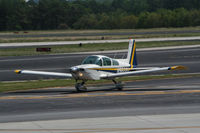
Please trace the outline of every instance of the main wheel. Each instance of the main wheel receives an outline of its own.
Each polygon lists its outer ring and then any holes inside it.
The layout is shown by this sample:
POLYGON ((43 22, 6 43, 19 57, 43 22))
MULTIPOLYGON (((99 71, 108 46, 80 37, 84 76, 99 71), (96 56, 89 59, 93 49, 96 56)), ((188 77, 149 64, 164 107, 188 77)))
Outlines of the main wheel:
POLYGON ((116 85, 116 89, 120 91, 124 90, 123 89, 123 85, 122 82, 117 82, 119 83, 115 84, 116 85))

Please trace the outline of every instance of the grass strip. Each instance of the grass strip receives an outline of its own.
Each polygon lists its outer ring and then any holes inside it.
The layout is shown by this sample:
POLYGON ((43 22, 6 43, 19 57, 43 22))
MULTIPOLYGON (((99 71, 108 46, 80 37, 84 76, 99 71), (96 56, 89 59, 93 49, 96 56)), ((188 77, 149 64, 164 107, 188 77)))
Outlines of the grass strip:
MULTIPOLYGON (((112 43, 94 44, 83 44, 81 48, 79 45, 71 45, 53 46, 43 46, 45 47, 49 47, 51 48, 51 52, 38 52, 36 51, 36 47, 16 48, 14 48, 0 49, 0 56, 22 56, 41 55, 47 54, 66 53, 81 52, 98 51, 117 50, 127 49, 128 47, 128 43, 124 42, 126 43, 112 43)), ((144 48, 157 47, 174 46, 191 45, 200 44, 200 41, 165 41, 163 42, 140 42, 136 43, 136 47, 139 48, 144 48)))
POLYGON ((56 30, 36 31, 20 31, 16 33, 17 32, 4 32, 0 31, 0 35, 8 35, 8 37, 4 37, 0 39, 0 43, 24 42, 37 42, 56 41, 62 41, 83 40, 101 40, 103 36, 106 39, 117 39, 138 38, 149 38, 156 37, 154 38, 165 37, 176 37, 195 36, 199 36, 200 34, 198 31, 200 30, 200 27, 185 27, 183 28, 162 28, 142 29, 125 29, 105 30, 56 30), (9 37, 9 35, 17 35, 21 37, 9 37), (31 35, 41 35, 41 37, 31 37, 31 35), (86 36, 85 34, 89 34, 93 34, 92 36, 90 35, 86 36), (120 33, 120 35, 114 34, 112 33, 120 33), (102 35, 96 34, 97 33, 102 33, 102 35), (30 37, 25 36, 30 34, 30 37), (85 36, 80 36, 80 34, 82 34, 85 36), (132 34, 130 36, 130 33, 134 33, 132 34), (60 34, 63 36, 59 36, 60 34), (62 35, 63 34, 67 34, 66 35, 62 35), (158 33, 162 32, 161 33, 161 34, 158 33), (138 34, 133 34, 136 33, 138 34), (45 35, 47 36, 42 36, 45 35))
POLYGON ((65 30, 36 30, 20 31, 0 31, 0 34, 17 34, 14 32, 18 32, 18 34, 29 34, 33 35, 44 34, 52 34, 69 33, 77 33, 75 34, 82 33, 113 33, 130 32, 148 32, 163 31, 167 32, 168 31, 196 31, 200 30, 200 26, 195 26, 197 27, 183 27, 173 28, 175 27, 171 28, 155 28, 139 29, 119 29, 103 30, 94 29, 78 30, 69 29, 65 30), (24 33, 25 32, 27 33, 24 33))
POLYGON ((0 39, 0 43, 18 43, 23 42, 21 43, 30 42, 47 42, 64 41, 72 41, 89 40, 102 40, 102 37, 107 40, 120 39, 125 39, 132 38, 136 39, 143 38, 156 38, 173 37, 187 37, 200 36, 200 33, 182 33, 174 34, 176 33, 166 34, 150 34, 146 33, 148 34, 144 34, 128 35, 116 35, 96 36, 67 36, 55 37, 57 36, 49 37, 27 37, 9 38, 2 38, 0 39))
MULTIPOLYGON (((53 87, 58 87, 73 86, 75 85, 75 81, 72 79, 53 79, 51 80, 40 80, 32 81, 10 82, 0 82, 0 92, 5 92, 22 90, 37 89, 53 87)), ((175 78, 181 78, 196 77, 200 77, 200 74, 169 74, 165 75, 150 75, 140 76, 122 77, 117 79, 117 80, 126 82, 127 81, 134 81, 147 80, 158 79, 175 78)), ((88 80, 87 85, 94 85, 106 83, 112 83, 112 81, 110 80, 100 80, 98 81, 89 81, 88 80)))

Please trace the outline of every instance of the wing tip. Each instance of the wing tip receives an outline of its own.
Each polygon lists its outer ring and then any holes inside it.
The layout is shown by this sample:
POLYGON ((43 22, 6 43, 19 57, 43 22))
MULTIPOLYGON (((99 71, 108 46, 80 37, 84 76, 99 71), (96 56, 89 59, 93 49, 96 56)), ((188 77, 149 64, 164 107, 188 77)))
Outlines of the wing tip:
POLYGON ((21 70, 16 70, 14 71, 16 74, 20 74, 21 72, 21 70))
POLYGON ((186 70, 188 68, 184 66, 173 66, 168 69, 170 70, 186 70))

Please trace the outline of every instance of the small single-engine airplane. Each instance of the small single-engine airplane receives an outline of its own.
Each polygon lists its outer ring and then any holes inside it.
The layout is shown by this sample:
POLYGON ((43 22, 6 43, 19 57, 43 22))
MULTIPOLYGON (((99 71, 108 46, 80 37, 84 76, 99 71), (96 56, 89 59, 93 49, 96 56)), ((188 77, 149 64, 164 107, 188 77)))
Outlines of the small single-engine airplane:
POLYGON ((112 80, 116 86, 116 89, 121 90, 123 89, 123 85, 119 82, 116 81, 115 78, 125 76, 130 76, 136 74, 146 73, 150 72, 161 71, 173 70, 184 69, 184 66, 161 67, 149 67, 137 68, 136 47, 136 45, 135 40, 131 39, 129 41, 129 45, 127 57, 126 59, 114 59, 106 56, 100 55, 95 55, 89 56, 85 59, 83 61, 81 65, 71 67, 70 69, 70 73, 47 72, 41 71, 21 70, 16 70, 14 71, 18 74, 28 74, 43 75, 58 76, 68 78, 73 78, 77 81, 75 87, 77 91, 80 91, 87 90, 85 86, 85 82, 89 80, 98 80, 105 79, 112 80))

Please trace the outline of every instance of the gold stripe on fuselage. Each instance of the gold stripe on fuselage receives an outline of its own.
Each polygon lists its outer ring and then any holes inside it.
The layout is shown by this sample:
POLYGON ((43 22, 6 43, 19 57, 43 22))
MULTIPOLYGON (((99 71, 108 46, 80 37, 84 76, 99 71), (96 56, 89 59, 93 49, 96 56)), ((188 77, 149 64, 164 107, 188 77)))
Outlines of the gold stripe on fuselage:
POLYGON ((114 71, 123 72, 127 72, 135 69, 131 68, 89 68, 92 70, 106 71, 114 71))

